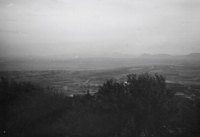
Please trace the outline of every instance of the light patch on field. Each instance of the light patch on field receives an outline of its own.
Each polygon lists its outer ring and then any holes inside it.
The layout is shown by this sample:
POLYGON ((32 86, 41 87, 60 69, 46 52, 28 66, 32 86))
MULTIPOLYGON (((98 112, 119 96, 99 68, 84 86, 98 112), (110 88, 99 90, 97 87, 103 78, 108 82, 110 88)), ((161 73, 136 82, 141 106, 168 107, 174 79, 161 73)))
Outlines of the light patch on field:
POLYGON ((160 73, 164 72, 160 69, 158 70, 153 70, 149 72, 151 73, 160 73))
POLYGON ((176 83, 173 81, 167 80, 164 82, 169 83, 176 83))
POLYGON ((142 68, 133 67, 127 70, 131 71, 135 71, 143 69, 144 68, 142 68))

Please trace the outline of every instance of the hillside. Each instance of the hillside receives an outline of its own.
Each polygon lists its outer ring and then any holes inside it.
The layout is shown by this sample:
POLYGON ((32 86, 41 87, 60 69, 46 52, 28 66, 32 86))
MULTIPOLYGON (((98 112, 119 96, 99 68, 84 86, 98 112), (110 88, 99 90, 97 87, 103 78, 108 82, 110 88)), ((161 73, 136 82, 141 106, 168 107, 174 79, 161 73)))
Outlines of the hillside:
POLYGON ((30 137, 41 137, 45 136, 52 137, 78 137, 94 136, 97 137, 108 136, 112 137, 121 136, 125 137, 134 136, 138 137, 142 134, 146 136, 163 136, 172 137, 186 136, 195 137, 200 135, 200 128, 198 123, 199 119, 200 105, 199 94, 193 93, 195 97, 189 98, 180 94, 174 94, 183 89, 180 87, 174 89, 166 87, 165 78, 161 75, 150 75, 146 73, 137 75, 131 74, 127 75, 126 79, 127 83, 113 80, 115 79, 105 80, 103 83, 98 89, 99 92, 93 95, 87 92, 85 95, 77 95, 72 97, 68 97, 61 93, 49 88, 45 88, 29 82, 22 82, 10 81, 4 78, 1 78, 0 83, 0 101, 2 102, 0 105, 1 110, 0 115, 0 135, 7 137, 19 137, 23 136, 30 137))

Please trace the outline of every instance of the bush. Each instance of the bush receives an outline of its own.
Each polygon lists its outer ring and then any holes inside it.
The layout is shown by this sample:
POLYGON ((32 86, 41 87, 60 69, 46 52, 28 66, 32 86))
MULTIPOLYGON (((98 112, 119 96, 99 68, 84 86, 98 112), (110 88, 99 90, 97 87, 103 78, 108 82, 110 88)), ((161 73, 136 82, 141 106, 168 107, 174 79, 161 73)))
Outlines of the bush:
POLYGON ((1 129, 1 133, 5 134, 9 134, 9 136, 30 136, 34 135, 34 131, 37 131, 38 127, 41 127, 38 125, 44 125, 49 124, 57 120, 62 113, 67 111, 71 107, 71 103, 70 99, 66 99, 64 95, 54 92, 49 88, 41 88, 40 86, 29 83, 23 82, 17 83, 13 81, 9 81, 3 78, 2 77, 0 84, 1 110, 3 110, 1 114, 1 121, 3 124, 1 129))
POLYGON ((188 101, 187 99, 185 100, 176 96, 174 91, 166 87, 165 78, 162 76, 157 74, 153 75, 149 75, 148 73, 144 73, 146 74, 136 75, 132 74, 127 76, 127 82, 121 83, 111 80, 106 81, 100 88, 98 93, 95 96, 96 106, 102 110, 115 112, 124 111, 127 113, 132 114, 126 124, 121 127, 122 131, 120 136, 167 136, 174 136, 186 134, 186 132, 191 135, 192 129, 191 127, 197 127, 195 120, 196 120, 196 112, 194 107, 192 107, 191 103, 187 103, 188 101), (186 118, 190 120, 186 120, 186 118))
POLYGON ((56 92, 49 88, 43 88, 37 85, 25 82, 21 82, 17 83, 13 81, 9 81, 3 78, 0 80, 0 89, 1 113, 1 133, 6 136, 12 137, 25 136, 30 137, 35 136, 39 137, 46 136, 54 137, 61 136, 77 137, 96 136, 98 137, 105 136, 115 137, 113 136, 126 137, 132 136, 137 137, 141 136, 145 137, 149 136, 156 137, 186 136, 195 137, 200 135, 199 125, 200 119, 199 115, 200 109, 200 101, 198 98, 194 100, 181 97, 175 95, 175 92, 180 92, 178 88, 175 91, 166 87, 165 78, 160 75, 150 75, 146 73, 145 74, 137 75, 132 74, 127 76, 127 82, 117 82, 113 80, 108 80, 99 88, 99 92, 93 96, 88 93, 82 97, 76 97, 70 98, 56 92))

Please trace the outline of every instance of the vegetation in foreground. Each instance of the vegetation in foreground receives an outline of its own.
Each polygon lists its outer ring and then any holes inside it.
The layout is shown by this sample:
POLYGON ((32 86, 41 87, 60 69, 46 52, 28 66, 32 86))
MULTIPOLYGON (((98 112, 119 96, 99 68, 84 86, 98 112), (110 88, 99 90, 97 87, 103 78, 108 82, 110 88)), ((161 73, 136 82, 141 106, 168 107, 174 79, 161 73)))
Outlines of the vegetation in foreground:
POLYGON ((19 83, 2 78, 0 84, 0 99, 1 103, 0 122, 1 135, 7 137, 57 137, 90 137, 100 137, 104 136, 111 137, 161 137, 195 137, 200 136, 200 99, 197 97, 192 99, 176 96, 175 93, 180 91, 167 88, 164 77, 160 75, 151 75, 147 74, 136 75, 132 74, 127 76, 127 82, 117 82, 113 80, 107 80, 103 85, 99 87, 99 92, 93 96, 89 94, 89 93, 82 97, 75 96, 74 98, 66 97, 62 94, 55 92, 49 88, 43 88, 37 85, 29 83, 19 83))

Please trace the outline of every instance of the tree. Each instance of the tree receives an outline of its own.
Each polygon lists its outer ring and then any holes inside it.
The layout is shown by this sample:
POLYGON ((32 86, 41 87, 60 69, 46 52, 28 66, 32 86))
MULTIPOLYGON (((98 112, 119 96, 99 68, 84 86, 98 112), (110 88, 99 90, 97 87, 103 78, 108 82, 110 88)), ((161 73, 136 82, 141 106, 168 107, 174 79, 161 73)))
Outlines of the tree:
POLYGON ((125 109, 129 113, 132 115, 128 125, 132 125, 130 126, 135 128, 131 129, 128 127, 124 127, 128 129, 129 135, 139 136, 143 135, 144 136, 170 136, 168 121, 176 110, 172 103, 173 101, 174 92, 167 89, 164 77, 160 75, 156 74, 152 76, 147 73, 138 75, 131 74, 127 76, 127 83, 121 83, 111 80, 106 81, 100 88, 98 93, 96 94, 97 102, 99 102, 104 109, 116 110, 120 111, 125 109), (132 121, 132 124, 129 123, 132 121))
POLYGON ((126 95, 124 83, 119 83, 111 79, 112 80, 108 80, 102 85, 104 86, 100 86, 99 91, 96 95, 95 95, 98 101, 98 103, 100 103, 103 108, 109 110, 116 110, 121 109, 123 108, 125 103, 124 100, 124 99, 128 99, 125 97, 126 95))

